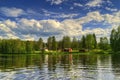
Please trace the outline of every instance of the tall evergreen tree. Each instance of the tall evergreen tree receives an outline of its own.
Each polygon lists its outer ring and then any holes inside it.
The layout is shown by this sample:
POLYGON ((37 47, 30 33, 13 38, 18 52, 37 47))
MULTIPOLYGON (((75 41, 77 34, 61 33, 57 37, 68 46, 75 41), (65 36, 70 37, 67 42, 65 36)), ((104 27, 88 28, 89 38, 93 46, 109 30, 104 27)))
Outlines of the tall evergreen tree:
POLYGON ((52 39, 52 50, 57 50, 57 42, 55 36, 53 36, 52 39))
POLYGON ((42 37, 41 39, 40 37, 37 43, 39 49, 42 49, 43 48, 43 44, 44 44, 42 37))
POLYGON ((52 37, 49 37, 47 40, 47 46, 50 51, 52 48, 52 37))
POLYGON ((63 45, 62 40, 58 41, 57 44, 58 46, 57 47, 58 49, 62 49, 63 47, 63 45))
POLYGON ((78 41, 75 36, 74 38, 73 36, 73 39, 71 43, 72 50, 73 49, 77 50, 78 48, 78 44, 79 46, 78 41))
POLYGON ((87 48, 86 43, 86 39, 84 35, 83 35, 80 42, 81 48, 87 48))
POLYGON ((97 35, 93 34, 94 42, 94 47, 96 50, 97 47, 97 43, 96 36, 97 35))
POLYGON ((71 46, 71 40, 69 36, 64 36, 62 40, 62 46, 63 50, 65 48, 70 48, 71 46))

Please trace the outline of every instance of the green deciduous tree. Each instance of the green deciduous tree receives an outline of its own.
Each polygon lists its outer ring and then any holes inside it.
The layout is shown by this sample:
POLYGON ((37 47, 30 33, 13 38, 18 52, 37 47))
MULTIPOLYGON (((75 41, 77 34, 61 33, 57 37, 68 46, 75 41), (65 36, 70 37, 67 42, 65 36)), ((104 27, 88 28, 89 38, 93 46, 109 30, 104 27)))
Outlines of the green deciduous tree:
POLYGON ((69 36, 64 36, 62 40, 62 49, 66 48, 70 48, 71 46, 71 40, 69 36))
POLYGON ((109 49, 109 45, 107 37, 101 37, 100 39, 99 48, 105 50, 109 49))
POLYGON ((84 34, 79 42, 79 48, 89 49, 93 49, 97 48, 97 46, 96 35, 94 34, 87 34, 85 37, 84 34))
POLYGON ((33 53, 34 52, 33 41, 26 41, 26 52, 29 53, 33 53))
POLYGON ((96 39, 95 34, 87 34, 86 37, 85 42, 86 44, 86 48, 89 49, 94 49, 96 47, 97 43, 96 39))
POLYGON ((110 39, 110 44, 113 51, 116 52, 120 51, 120 26, 115 30, 114 28, 111 32, 110 39))

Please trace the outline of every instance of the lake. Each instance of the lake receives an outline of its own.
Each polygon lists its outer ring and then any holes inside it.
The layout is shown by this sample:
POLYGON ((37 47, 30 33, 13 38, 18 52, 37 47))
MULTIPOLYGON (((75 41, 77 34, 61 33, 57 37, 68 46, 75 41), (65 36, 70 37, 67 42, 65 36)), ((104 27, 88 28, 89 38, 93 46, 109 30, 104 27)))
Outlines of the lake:
POLYGON ((77 54, 51 55, 43 55, 39 54, 33 55, 18 55, 12 54, 10 55, 0 55, 0 80, 120 80, 120 56, 118 55, 93 55, 77 54))

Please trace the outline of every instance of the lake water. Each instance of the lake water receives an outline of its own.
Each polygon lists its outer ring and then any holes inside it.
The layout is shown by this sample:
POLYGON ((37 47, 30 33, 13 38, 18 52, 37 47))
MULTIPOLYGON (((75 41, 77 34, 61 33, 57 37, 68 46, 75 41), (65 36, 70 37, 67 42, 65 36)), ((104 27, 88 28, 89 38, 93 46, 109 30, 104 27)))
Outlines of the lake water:
POLYGON ((56 55, 42 55, 39 54, 35 55, 0 55, 0 80, 120 80, 120 56, 116 55, 113 56, 109 55, 86 55, 74 54, 56 55))

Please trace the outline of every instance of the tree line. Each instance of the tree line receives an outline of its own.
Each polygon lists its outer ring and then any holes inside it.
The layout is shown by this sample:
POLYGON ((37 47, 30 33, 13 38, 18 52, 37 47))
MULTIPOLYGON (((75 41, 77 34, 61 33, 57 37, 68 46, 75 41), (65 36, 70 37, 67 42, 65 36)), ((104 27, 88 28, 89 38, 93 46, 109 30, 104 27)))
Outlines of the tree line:
POLYGON ((8 39, 10 40, 6 39, 2 39, 1 41, 0 39, 0 53, 32 53, 34 51, 34 47, 32 46, 34 46, 33 41, 24 41, 17 39, 8 39))
POLYGON ((25 41, 18 39, 1 39, 0 42, 0 53, 34 53, 36 51, 40 51, 41 49, 48 48, 50 50, 56 51, 60 49, 68 48, 72 48, 73 50, 86 49, 90 50, 95 49, 99 49, 106 50, 111 49, 115 52, 119 51, 120 49, 120 25, 117 29, 113 29, 111 32, 110 39, 110 43, 107 37, 101 37, 99 42, 97 42, 96 37, 96 35, 94 34, 90 34, 84 35, 79 39, 75 37, 72 38, 68 36, 63 36, 63 38, 61 40, 57 41, 55 36, 50 36, 47 40, 47 42, 44 42, 42 38, 38 38, 40 39, 37 41, 25 41))
MULTIPOLYGON (((57 41, 55 36, 50 37, 48 38, 46 43, 44 42, 42 38, 38 38, 40 39, 37 41, 25 41, 18 39, 4 39, 0 40, 0 53, 34 53, 36 51, 40 51, 41 49, 48 48, 48 50, 51 50, 56 51, 61 49, 61 50, 65 48, 72 48, 74 50, 85 49, 89 49, 89 50, 98 48, 97 45, 98 45, 97 43, 95 34, 89 34, 85 36, 82 36, 81 40, 80 40, 75 37, 71 38, 68 36, 63 36, 63 38, 61 40, 57 41)), ((101 46, 103 45, 102 43, 101 46)))

